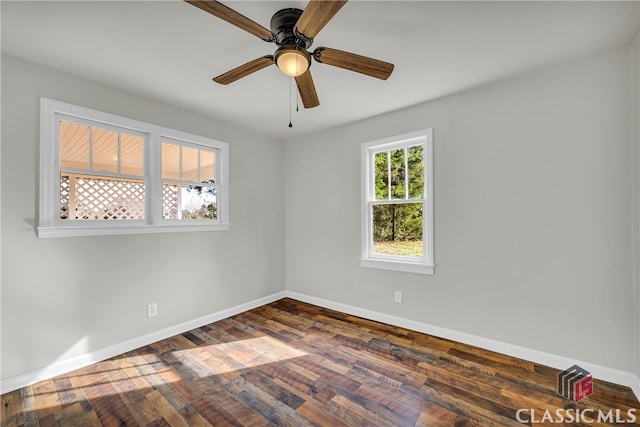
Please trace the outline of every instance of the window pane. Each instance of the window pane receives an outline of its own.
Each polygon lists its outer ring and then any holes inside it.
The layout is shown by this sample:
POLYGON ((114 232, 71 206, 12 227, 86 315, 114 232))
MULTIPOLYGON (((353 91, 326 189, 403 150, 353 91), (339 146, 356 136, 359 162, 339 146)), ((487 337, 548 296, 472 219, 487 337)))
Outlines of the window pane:
POLYGON ((193 181, 198 182, 198 149, 182 146, 182 180, 193 181))
POLYGON ((375 154, 374 162, 375 174, 375 200, 385 200, 389 198, 388 165, 388 152, 384 151, 375 154))
POLYGON ((145 186, 143 180, 131 180, 106 178, 84 175, 75 175, 62 173, 61 177, 60 200, 60 218, 72 220, 139 220, 145 218, 145 186))
POLYGON ((215 152, 200 150, 200 181, 208 183, 215 183, 215 152))
POLYGON ((408 147, 408 161, 407 159, 409 178, 409 198, 420 198, 424 197, 424 176, 423 145, 408 147))
POLYGON ((163 219, 178 219, 178 186, 176 185, 164 183, 163 188, 163 198, 162 196, 163 204, 163 219))
POLYGON ((121 151, 120 166, 122 174, 137 175, 144 176, 144 140, 142 137, 130 135, 123 133, 120 134, 121 142, 121 151))
POLYGON ((118 133, 113 131, 97 128, 92 128, 92 170, 97 171, 104 171, 118 173, 118 133))
POLYGON ((59 215, 60 219, 68 219, 69 211, 69 178, 68 174, 62 173, 60 179, 60 211, 59 215))
POLYGON ((162 142, 162 178, 167 179, 171 179, 180 180, 180 147, 179 145, 162 142))
POLYGON ((373 222, 373 252, 381 254, 386 254, 406 256, 423 256, 422 230, 423 230, 423 203, 401 203, 399 204, 389 204, 373 205, 373 210, 372 214, 373 222))
POLYGON ((64 121, 60 121, 59 125, 60 141, 59 151, 60 167, 67 168, 71 168, 89 170, 89 127, 64 121))
POLYGON ((406 199, 405 187, 405 148, 402 148, 390 151, 391 173, 391 199, 406 199))
POLYGON ((186 220, 193 219, 197 220, 206 219, 217 219, 217 192, 215 188, 198 186, 166 184, 166 182, 163 187, 163 219, 181 219, 186 220))

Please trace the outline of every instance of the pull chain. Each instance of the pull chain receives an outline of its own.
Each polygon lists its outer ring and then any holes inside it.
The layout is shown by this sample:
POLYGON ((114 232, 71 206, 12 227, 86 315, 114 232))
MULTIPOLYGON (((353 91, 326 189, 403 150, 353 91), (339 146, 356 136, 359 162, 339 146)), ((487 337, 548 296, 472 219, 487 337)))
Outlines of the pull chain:
POLYGON ((293 77, 290 78, 289 87, 289 116, 290 120, 289 124, 289 128, 291 128, 293 127, 292 122, 292 101, 291 97, 292 87, 292 83, 293 77))

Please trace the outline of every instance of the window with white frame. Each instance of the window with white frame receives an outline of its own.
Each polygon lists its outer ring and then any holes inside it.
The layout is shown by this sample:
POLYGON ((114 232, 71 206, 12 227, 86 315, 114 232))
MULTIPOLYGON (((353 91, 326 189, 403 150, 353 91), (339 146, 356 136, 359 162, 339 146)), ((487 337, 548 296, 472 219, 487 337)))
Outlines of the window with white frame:
POLYGON ((417 273, 434 274, 433 211, 433 193, 432 189, 433 159, 432 129, 428 129, 362 144, 362 247, 361 266, 417 273))
POLYGON ((228 229, 228 144, 222 142, 43 98, 41 102, 41 148, 39 237, 56 237, 60 236, 220 230, 228 229))
POLYGON ((161 173, 163 189, 163 200, 162 207, 163 219, 168 220, 208 219, 217 220, 217 195, 219 186, 216 179, 216 149, 186 143, 165 138, 162 142, 161 151, 161 173))

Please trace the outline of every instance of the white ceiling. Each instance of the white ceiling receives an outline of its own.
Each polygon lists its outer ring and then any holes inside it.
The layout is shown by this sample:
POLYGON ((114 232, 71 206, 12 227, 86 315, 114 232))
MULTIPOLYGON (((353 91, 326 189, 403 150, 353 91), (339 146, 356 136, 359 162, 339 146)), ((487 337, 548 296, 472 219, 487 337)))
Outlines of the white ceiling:
MULTIPOLYGON (((164 102, 284 139, 354 121, 426 101, 529 70, 610 47, 629 43, 638 30, 639 1, 596 1, 588 2, 501 2, 363 1, 352 0, 344 6, 316 38, 312 47, 325 46, 356 53, 394 63, 395 70, 387 82, 315 62, 311 69, 320 101, 319 107, 293 113, 293 128, 289 128, 289 81, 274 65, 227 86, 212 83, 213 77, 258 57, 273 53, 275 47, 187 3, 176 1, 1 2, 2 51, 164 102)), ((273 12, 286 7, 304 8, 306 1, 225 1, 227 5, 267 28, 273 12)))

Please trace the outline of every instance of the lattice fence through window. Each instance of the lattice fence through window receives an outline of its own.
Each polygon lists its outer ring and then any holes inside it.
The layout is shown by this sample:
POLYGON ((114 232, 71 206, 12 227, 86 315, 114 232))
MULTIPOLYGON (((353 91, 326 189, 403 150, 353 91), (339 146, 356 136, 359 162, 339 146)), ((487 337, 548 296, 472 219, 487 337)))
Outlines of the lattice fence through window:
POLYGON ((145 186, 144 181, 122 179, 69 175, 61 177, 61 206, 60 217, 64 219, 68 218, 84 220, 136 220, 145 219, 145 186), (75 206, 75 212, 68 212, 73 206, 75 206))
POLYGON ((178 201, 179 194, 178 192, 178 188, 176 185, 165 184, 163 187, 163 219, 178 219, 178 212, 177 208, 179 204, 178 201))
POLYGON ((62 175, 60 183, 60 219, 68 219, 69 211, 70 194, 69 191, 69 175, 62 175))

